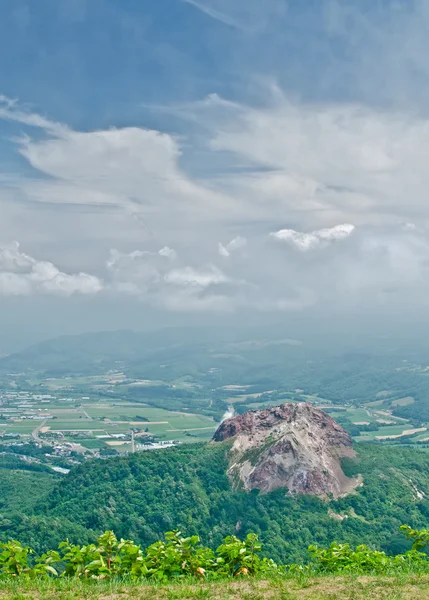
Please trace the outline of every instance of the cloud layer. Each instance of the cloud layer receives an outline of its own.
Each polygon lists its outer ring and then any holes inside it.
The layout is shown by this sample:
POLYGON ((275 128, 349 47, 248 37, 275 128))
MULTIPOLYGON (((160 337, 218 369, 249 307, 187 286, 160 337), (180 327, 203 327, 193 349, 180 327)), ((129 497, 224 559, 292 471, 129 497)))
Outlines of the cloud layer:
POLYGON ((96 294, 102 290, 103 284, 99 278, 86 273, 68 274, 60 271, 53 263, 46 261, 40 261, 20 251, 18 241, 5 246, 0 246, 0 296, 27 296, 37 293, 67 296, 75 294, 96 294))
MULTIPOLYGON (((177 108, 176 117, 192 121, 200 134, 189 139, 138 127, 129 127, 82 132, 25 110, 3 96, 0 117, 26 129, 12 143, 29 168, 28 175, 11 173, 0 182, 0 200, 7 206, 55 207, 58 226, 69 216, 80 220, 77 234, 87 244, 103 233, 103 247, 94 252, 79 253, 79 247, 61 250, 53 262, 70 265, 63 272, 50 261, 39 261, 21 252, 17 244, 2 245, 0 256, 0 291, 1 295, 62 294, 96 294, 131 298, 168 311, 229 312, 245 308, 263 311, 293 311, 314 307, 381 306, 404 302, 409 306, 422 303, 429 288, 427 268, 429 264, 428 219, 426 200, 429 178, 425 159, 429 145, 429 122, 422 117, 343 104, 314 105, 292 102, 277 88, 272 88, 264 105, 257 108, 211 96, 202 102, 177 108), (218 161, 215 174, 202 164, 197 174, 192 157, 198 150, 207 162, 218 161), (102 218, 107 227, 100 233, 87 225, 102 218)), ((48 239, 56 229, 49 225, 48 239)))
POLYGON ((277 240, 285 242, 303 252, 314 250, 320 248, 326 247, 335 242, 340 241, 348 237, 355 230, 355 226, 350 224, 343 224, 332 227, 318 230, 309 233, 305 233, 289 229, 284 229, 271 233, 271 236, 277 240))

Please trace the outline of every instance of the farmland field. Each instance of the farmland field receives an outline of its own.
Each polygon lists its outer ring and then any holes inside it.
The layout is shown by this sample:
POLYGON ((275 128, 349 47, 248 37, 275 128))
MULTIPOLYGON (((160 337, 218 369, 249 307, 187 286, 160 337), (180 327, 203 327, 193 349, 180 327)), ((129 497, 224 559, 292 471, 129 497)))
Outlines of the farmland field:
MULTIPOLYGON (((3 406, 8 418, 0 421, 0 433, 21 436, 23 441, 37 435, 40 440, 49 440, 51 435, 60 437, 54 438, 62 442, 74 442, 90 450, 105 448, 107 444, 116 451, 120 452, 129 447, 131 430, 135 432, 137 442, 143 441, 148 436, 152 436, 155 440, 164 441, 193 442, 211 439, 217 425, 213 418, 207 416, 152 407, 142 402, 131 402, 114 398, 107 400, 91 399, 91 395, 85 398, 74 395, 63 399, 53 398, 44 401, 29 399, 4 402, 3 406)), ((71 386, 69 379, 66 385, 71 386)))
POLYGON ((43 445, 60 448, 68 445, 68 452, 83 454, 85 447, 89 455, 129 451, 133 436, 137 449, 145 449, 151 444, 160 445, 171 442, 188 443, 210 440, 226 411, 232 410, 238 413, 275 406, 285 402, 311 402, 325 410, 348 431, 356 442, 401 443, 425 445, 429 440, 426 424, 428 418, 421 420, 403 418, 402 411, 415 410, 416 397, 411 391, 390 389, 381 385, 359 399, 342 397, 334 388, 332 397, 328 388, 323 394, 322 389, 297 380, 289 386, 276 386, 270 381, 252 384, 244 379, 220 376, 227 355, 210 355, 210 362, 218 359, 223 362, 220 368, 207 368, 206 374, 195 371, 190 375, 187 367, 179 374, 163 370, 163 363, 150 372, 129 375, 125 364, 119 370, 110 370, 104 374, 48 377, 33 372, 28 377, 24 374, 17 378, 7 375, 1 380, 0 445, 18 446, 30 441, 43 445), (160 379, 165 372, 166 380, 160 379))

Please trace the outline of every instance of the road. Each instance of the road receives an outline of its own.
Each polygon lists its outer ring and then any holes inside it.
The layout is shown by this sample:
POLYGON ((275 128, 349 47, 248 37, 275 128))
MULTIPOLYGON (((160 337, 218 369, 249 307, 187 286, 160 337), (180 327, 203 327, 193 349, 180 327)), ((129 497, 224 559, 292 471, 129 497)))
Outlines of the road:
POLYGON ((38 442, 38 443, 45 444, 45 442, 44 441, 40 439, 38 435, 41 429, 46 425, 47 421, 47 418, 46 420, 42 421, 32 432, 31 434, 34 440, 38 442))

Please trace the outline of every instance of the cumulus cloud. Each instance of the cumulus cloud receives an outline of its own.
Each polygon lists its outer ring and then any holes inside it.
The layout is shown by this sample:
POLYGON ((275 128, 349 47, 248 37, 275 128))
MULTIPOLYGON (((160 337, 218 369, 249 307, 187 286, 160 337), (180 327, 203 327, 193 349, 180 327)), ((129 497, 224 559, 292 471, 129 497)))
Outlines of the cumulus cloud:
POLYGON ((203 288, 221 283, 224 283, 228 281, 227 277, 217 268, 213 264, 203 269, 195 269, 188 267, 173 270, 167 273, 164 278, 166 282, 181 286, 197 286, 203 288))
POLYGON ((247 245, 247 241, 245 237, 238 236, 232 240, 224 246, 221 242, 218 243, 218 250, 220 255, 224 257, 229 257, 234 252, 243 248, 247 245))
POLYGON ((130 253, 122 253, 114 249, 111 250, 106 265, 110 275, 112 289, 120 292, 124 292, 139 295, 145 294, 152 295, 156 288, 162 281, 163 275, 171 266, 171 262, 175 257, 175 251, 166 247, 156 252, 136 250, 130 253))
POLYGON ((127 293, 136 296, 140 301, 172 311, 189 312, 229 312, 245 308, 259 311, 280 312, 301 311, 314 306, 324 310, 372 307, 382 310, 387 306, 408 307, 421 305, 429 292, 429 237, 423 228, 398 225, 392 226, 335 227, 324 230, 316 230, 309 234, 295 231, 295 236, 283 235, 272 244, 273 236, 268 234, 261 240, 252 238, 247 241, 246 254, 240 259, 239 268, 235 262, 213 252, 212 262, 201 262, 195 257, 191 266, 178 253, 173 260, 157 251, 135 251, 128 254, 112 251, 107 265, 109 275, 107 289, 115 293, 127 293))
POLYGON ((328 309, 333 307, 346 309, 373 310, 381 310, 386 307, 395 307, 403 312, 423 305, 423 299, 429 291, 429 241, 425 231, 407 230, 400 225, 392 227, 366 227, 356 228, 354 234, 342 240, 340 252, 333 244, 323 252, 299 253, 301 269, 297 268, 294 275, 302 285, 306 284, 318 296, 315 304, 328 309))
POLYGON ((177 254, 175 250, 172 249, 167 246, 165 246, 159 251, 159 255, 162 256, 166 257, 172 260, 174 260, 177 258, 177 254))
POLYGON ((56 123, 36 113, 28 113, 15 102, 4 97, 0 101, 0 118, 37 128, 46 135, 34 137, 27 135, 16 138, 15 142, 20 153, 40 177, 11 179, 4 186, 11 193, 20 194, 26 201, 98 208, 108 207, 125 209, 128 213, 138 217, 150 233, 165 228, 165 216, 167 212, 172 223, 191 224, 196 221, 206 220, 223 210, 239 214, 239 203, 227 195, 188 176, 179 165, 182 151, 179 141, 173 135, 139 127, 129 127, 85 132, 75 131, 64 125, 56 123))
POLYGON ((67 296, 74 294, 95 294, 103 290, 103 283, 99 278, 86 273, 68 274, 60 271, 53 263, 46 261, 40 261, 20 251, 18 241, 7 245, 0 246, 0 296, 23 296, 38 293, 43 293, 67 296))
POLYGON ((324 248, 332 243, 346 239, 355 230, 355 226, 350 224, 341 224, 333 227, 317 230, 310 233, 299 232, 292 229, 284 229, 271 233, 271 236, 277 240, 285 242, 303 252, 320 248, 324 248))
POLYGON ((109 259, 106 263, 110 278, 109 288, 112 292, 132 294, 144 302, 172 310, 188 311, 199 310, 231 310, 230 299, 223 291, 217 291, 221 284, 234 284, 218 267, 211 264, 194 267, 182 264, 175 265, 178 259, 177 253, 172 249, 164 248, 157 252, 136 250, 130 253, 121 253, 116 250, 111 250, 109 259))

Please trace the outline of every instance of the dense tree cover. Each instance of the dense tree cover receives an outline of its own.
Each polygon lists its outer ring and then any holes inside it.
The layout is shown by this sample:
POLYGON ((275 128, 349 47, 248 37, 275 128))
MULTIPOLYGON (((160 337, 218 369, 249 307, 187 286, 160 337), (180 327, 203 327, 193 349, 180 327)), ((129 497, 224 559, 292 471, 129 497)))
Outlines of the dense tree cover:
POLYGON ((0 461, 0 514, 5 511, 9 513, 13 511, 25 511, 34 505, 35 491, 37 496, 42 496, 50 491, 54 486, 58 478, 50 472, 35 468, 30 464, 26 465, 12 457, 7 461, 1 456, 0 461))
POLYGON ((166 530, 180 529, 190 535, 200 534, 204 544, 215 548, 225 536, 233 534, 243 537, 251 532, 258 534, 263 544, 266 555, 281 563, 306 560, 306 547, 312 544, 327 546, 332 542, 356 544, 364 543, 394 553, 405 551, 408 544, 398 534, 398 528, 405 522, 416 528, 424 526, 429 516, 429 454, 413 449, 367 445, 358 448, 359 456, 355 459, 346 461, 344 467, 349 475, 362 474, 364 485, 347 497, 329 502, 312 496, 288 496, 283 489, 269 494, 232 492, 227 476, 227 448, 224 444, 210 445, 197 444, 103 460, 94 460, 77 467, 66 477, 58 479, 54 488, 41 494, 32 510, 7 509, 4 504, 1 510, 3 522, 0 528, 0 541, 13 537, 40 550, 53 546, 67 536, 73 543, 84 543, 109 528, 119 536, 147 545, 159 539, 166 530))
POLYGON ((393 414, 400 417, 410 420, 414 425, 419 426, 420 424, 429 422, 429 400, 426 392, 416 395, 415 403, 405 406, 393 407, 393 414))
MULTIPOLYGON (((0 456, 0 470, 18 470, 40 472, 48 473, 52 473, 51 469, 47 466, 38 463, 26 461, 17 455, 16 457, 13 452, 11 455, 8 448, 8 453, 0 456)), ((3 474, 2 478, 2 482, 7 475, 3 474)))

